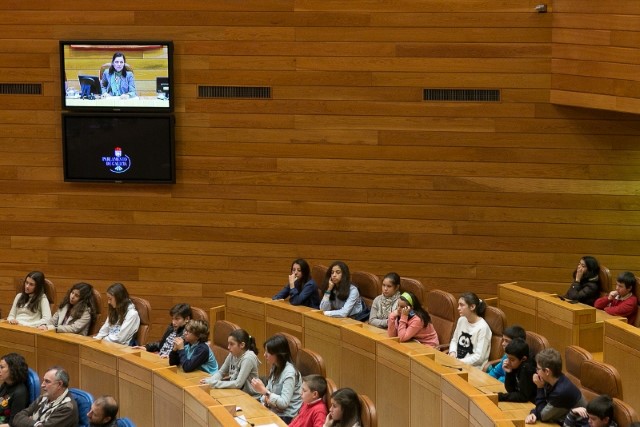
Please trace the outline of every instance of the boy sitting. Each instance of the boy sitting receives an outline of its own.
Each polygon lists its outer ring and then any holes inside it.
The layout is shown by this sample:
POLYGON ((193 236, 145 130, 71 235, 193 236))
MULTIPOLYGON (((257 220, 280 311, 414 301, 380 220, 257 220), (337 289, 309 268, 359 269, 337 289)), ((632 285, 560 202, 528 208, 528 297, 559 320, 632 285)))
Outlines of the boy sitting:
POLYGON ((607 395, 600 395, 591 400, 586 407, 578 407, 571 410, 562 426, 566 427, 617 427, 617 423, 613 420, 614 406, 612 398, 607 395))
MULTIPOLYGON (((509 343, 516 338, 520 338, 526 341, 526 332, 520 325, 513 325, 506 328, 503 333, 501 344, 504 350, 509 343)), ((506 373, 503 368, 505 360, 507 359, 506 352, 499 361, 495 365, 491 366, 488 361, 484 368, 484 370, 491 376, 504 383, 506 373)))
POLYGON ((218 370, 218 365, 212 351, 207 343, 209 335, 209 329, 208 322, 201 320, 191 320, 185 325, 184 338, 176 337, 173 344, 173 348, 169 355, 169 364, 172 366, 181 366, 184 372, 191 372, 199 369, 210 374, 215 374, 218 370))
POLYGON ((569 411, 575 407, 587 405, 579 389, 562 373, 562 358, 558 351, 552 348, 548 348, 543 350, 536 355, 536 372, 533 376, 533 381, 537 387, 535 406, 525 420, 525 424, 533 424, 538 420, 545 422, 562 424, 569 411))
POLYGON ((137 346, 134 348, 143 349, 150 352, 157 352, 161 358, 168 358, 173 348, 173 343, 176 337, 182 337, 186 323, 191 319, 192 313, 190 305, 185 303, 180 303, 175 305, 170 309, 169 313, 171 317, 171 323, 167 328, 160 341, 150 343, 145 346, 137 346))
POLYGON ((629 324, 634 325, 637 316, 638 306, 638 300, 634 293, 637 282, 635 275, 628 271, 618 274, 616 285, 616 290, 612 291, 607 295, 597 299, 594 304, 595 308, 603 310, 609 314, 619 316, 626 317, 629 324))
POLYGON ((522 338, 516 338, 506 346, 505 351, 507 358, 503 365, 504 371, 506 372, 505 381, 505 385, 506 393, 498 393, 498 400, 509 402, 535 402, 537 388, 533 381, 533 376, 536 371, 535 363, 529 357, 529 346, 522 338))
POLYGON ((303 378, 302 389, 302 398, 303 404, 298 414, 289 425, 289 427, 323 427, 328 413, 327 408, 323 399, 327 391, 327 383, 324 377, 317 375, 308 375, 303 378))

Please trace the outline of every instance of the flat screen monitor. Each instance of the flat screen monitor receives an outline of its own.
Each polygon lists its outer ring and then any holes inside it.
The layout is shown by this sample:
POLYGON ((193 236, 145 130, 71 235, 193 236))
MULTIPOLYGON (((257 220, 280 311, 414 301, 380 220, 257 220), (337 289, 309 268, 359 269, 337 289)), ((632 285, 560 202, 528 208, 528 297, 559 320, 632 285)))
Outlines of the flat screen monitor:
POLYGON ((61 89, 62 106, 64 110, 75 111, 148 112, 169 112, 173 110, 174 97, 170 96, 173 86, 173 43, 169 41, 143 41, 135 40, 101 41, 73 40, 75 41, 60 41, 61 89), (158 90, 158 81, 163 81, 162 92, 158 90))
POLYGON ((68 113, 63 115, 63 165, 65 181, 76 182, 86 181, 91 182, 138 183, 175 183, 175 152, 173 115, 169 114, 152 114, 148 115, 99 113, 95 114, 78 114, 68 113))

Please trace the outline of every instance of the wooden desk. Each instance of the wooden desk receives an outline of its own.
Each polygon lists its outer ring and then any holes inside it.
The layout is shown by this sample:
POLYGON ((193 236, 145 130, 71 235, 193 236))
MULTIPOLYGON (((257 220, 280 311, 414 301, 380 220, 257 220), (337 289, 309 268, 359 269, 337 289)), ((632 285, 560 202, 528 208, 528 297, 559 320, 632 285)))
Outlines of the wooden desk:
POLYGON ((37 354, 38 366, 43 371, 49 367, 56 366, 63 366, 69 374, 70 379, 69 383, 70 387, 76 388, 80 387, 80 348, 83 343, 94 343, 93 338, 76 334, 64 333, 57 333, 54 331, 49 331, 36 335, 37 354))
POLYGON ((300 339, 303 347, 305 347, 303 329, 304 331, 304 314, 315 310, 305 306, 297 306, 290 304, 288 300, 267 301, 265 305, 266 327, 266 336, 270 337, 274 335, 278 332, 286 332, 300 339))
POLYGON ((605 321, 604 326, 604 338, 603 361, 616 367, 621 377, 624 401, 631 405, 636 411, 640 413, 640 383, 638 380, 637 367, 640 366, 640 329, 621 321, 613 320, 615 321, 605 321))
MULTIPOLYGON (((36 353, 36 336, 45 332, 36 328, 17 325, 12 325, 3 320, 0 324, 0 354, 4 355, 8 353, 15 352, 20 353, 25 359, 29 367, 40 373, 38 367, 36 353)), ((47 369, 45 367, 40 369, 47 369)), ((43 373, 39 375, 42 377, 43 373)))
POLYGON ((424 355, 429 358, 433 359, 437 350, 414 341, 403 343, 393 340, 381 340, 376 342, 376 371, 375 381, 377 401, 375 402, 378 416, 378 426, 409 426, 411 422, 411 411, 407 410, 407 402, 413 401, 411 374, 411 366, 412 360, 415 356, 424 355))
MULTIPOLYGON (((241 291, 234 291, 225 294, 225 304, 226 306, 225 319, 238 325, 254 337, 259 350, 261 349, 267 338, 265 324, 265 303, 272 300, 247 294, 241 291)), ((266 375, 266 369, 263 352, 259 351, 258 356, 261 362, 259 369, 260 375, 266 375)))
POLYGON ((144 351, 137 352, 120 356, 117 360, 118 376, 117 375, 120 400, 120 416, 132 419, 138 427, 154 427, 153 408, 153 370, 162 369, 168 367, 168 359, 161 359, 158 355, 144 351))
POLYGON ((184 423, 185 388, 199 385, 201 379, 210 376, 202 371, 197 371, 186 373, 179 368, 173 366, 166 368, 153 370, 153 416, 157 426, 158 425, 177 427, 185 425, 190 426, 184 423))
POLYGON ((397 338, 387 337, 387 331, 358 321, 356 324, 345 325, 341 330, 341 339, 342 347, 340 375, 339 383, 346 386, 347 385, 360 393, 368 396, 373 402, 377 406, 376 374, 377 368, 376 358, 377 350, 376 344, 382 342, 396 342, 397 338))
POLYGON ((466 427, 470 425, 470 408, 473 397, 478 396, 488 396, 475 388, 460 375, 442 375, 440 385, 442 396, 441 419, 441 425, 449 427, 466 427))
POLYGON ((257 425, 273 423, 279 426, 287 426, 279 417, 254 398, 246 393, 242 393, 241 395, 215 399, 222 405, 235 405, 240 408, 236 415, 244 415, 247 421, 252 424, 257 425))
POLYGON ((189 427, 196 426, 207 427, 209 424, 209 407, 214 406, 218 406, 221 404, 209 394, 210 387, 207 385, 200 385, 198 386, 186 387, 184 390, 184 425, 189 427))
POLYGON ((94 396, 98 396, 106 394, 112 395, 119 401, 118 379, 117 375, 118 357, 128 354, 135 353, 141 351, 131 347, 92 338, 91 341, 83 342, 80 348, 80 388, 89 392, 94 396))
POLYGON ((238 424, 233 417, 224 406, 217 405, 219 406, 212 406, 208 408, 208 427, 222 427, 237 426, 238 424))
POLYGON ((304 337, 305 347, 319 353, 323 358, 325 362, 327 371, 327 376, 335 381, 339 388, 341 385, 342 347, 342 333, 341 329, 345 326, 362 323, 349 318, 335 318, 324 315, 322 311, 311 311, 305 314, 304 323, 304 337))
POLYGON ((537 331, 537 300, 540 293, 520 286, 515 282, 498 285, 498 306, 505 314, 508 320, 509 325, 517 324, 530 331, 537 331))

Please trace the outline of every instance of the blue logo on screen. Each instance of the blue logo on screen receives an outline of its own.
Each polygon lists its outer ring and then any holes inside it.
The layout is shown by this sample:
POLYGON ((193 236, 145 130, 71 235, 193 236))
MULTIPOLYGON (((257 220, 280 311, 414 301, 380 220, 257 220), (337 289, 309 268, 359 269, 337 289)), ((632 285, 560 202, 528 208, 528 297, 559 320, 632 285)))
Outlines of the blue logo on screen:
POLYGON ((101 160, 104 164, 111 172, 119 174, 126 172, 130 169, 131 165, 131 160, 127 154, 123 155, 121 147, 114 147, 114 156, 105 156, 101 157, 101 160))

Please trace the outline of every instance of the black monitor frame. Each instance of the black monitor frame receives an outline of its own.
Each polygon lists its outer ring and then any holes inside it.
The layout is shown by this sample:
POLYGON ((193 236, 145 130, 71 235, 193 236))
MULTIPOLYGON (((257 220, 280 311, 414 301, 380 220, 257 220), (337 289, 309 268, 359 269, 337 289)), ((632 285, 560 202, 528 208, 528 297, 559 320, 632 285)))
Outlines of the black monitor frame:
MULTIPOLYGON (((168 79, 168 90, 163 93, 173 95, 173 82, 174 78, 173 63, 173 42, 168 40, 140 40, 132 39, 110 40, 88 40, 59 40, 61 102, 63 111, 78 112, 95 112, 99 111, 125 113, 170 113, 174 110, 175 96, 166 96, 160 99, 166 100, 166 105, 136 106, 128 106, 125 101, 115 106, 104 106, 99 102, 84 102, 78 105, 70 105, 67 101, 67 81, 78 81, 79 76, 68 75, 66 68, 69 64, 65 62, 65 46, 73 46, 89 50, 93 47, 97 50, 104 50, 104 59, 98 60, 93 68, 98 72, 102 64, 110 61, 114 52, 121 51, 127 56, 127 61, 134 69, 134 77, 136 72, 135 61, 130 60, 126 52, 153 47, 166 47, 167 57, 166 75, 160 75, 156 77, 163 77, 168 79)), ((100 77, 97 76, 98 91, 94 92, 93 81, 91 92, 95 95, 101 94, 100 77)), ((157 92, 148 94, 149 98, 157 99, 157 92)), ((80 75, 95 76, 91 71, 80 75)), ((151 86, 152 91, 155 86, 151 86)))

